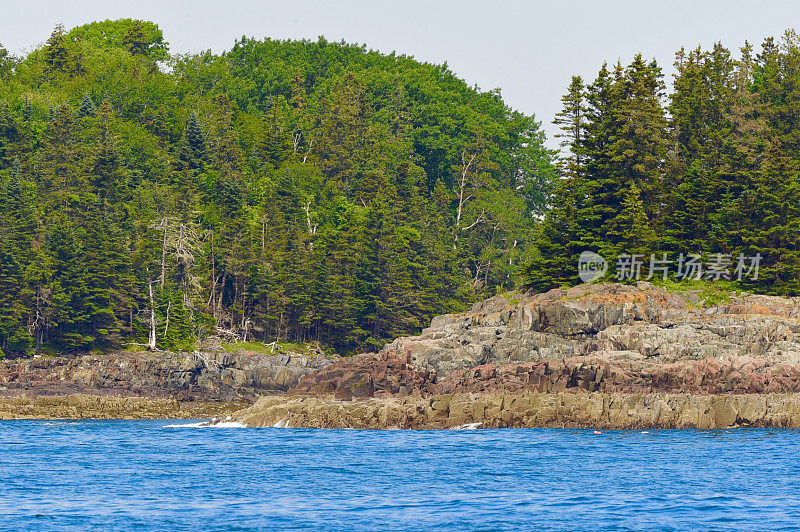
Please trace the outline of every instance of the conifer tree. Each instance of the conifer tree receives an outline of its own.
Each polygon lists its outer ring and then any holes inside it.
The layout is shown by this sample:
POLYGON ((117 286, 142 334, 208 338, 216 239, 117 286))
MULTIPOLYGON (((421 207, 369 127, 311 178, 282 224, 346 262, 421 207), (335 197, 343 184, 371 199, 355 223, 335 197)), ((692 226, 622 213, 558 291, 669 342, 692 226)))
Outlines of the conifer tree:
POLYGON ((78 111, 77 116, 80 118, 92 116, 96 113, 96 108, 90 94, 86 93, 83 97, 80 105, 78 111))
POLYGON ((213 166, 217 173, 216 185, 214 195, 219 204, 224 205, 227 209, 236 210, 242 204, 244 187, 241 178, 243 167, 243 158, 237 134, 233 124, 234 109, 227 95, 220 94, 215 100, 215 114, 211 129, 210 142, 213 166))
POLYGON ((25 355, 33 346, 33 340, 27 327, 32 314, 32 295, 24 269, 33 260, 32 243, 36 236, 36 223, 32 198, 23 183, 17 168, 12 171, 5 186, 0 186, 0 352, 9 355, 25 355))
POLYGON ((115 203, 124 184, 121 173, 122 167, 122 162, 118 152, 111 126, 111 122, 113 118, 113 111, 109 100, 105 99, 102 103, 99 111, 100 123, 99 145, 97 149, 93 170, 93 184, 103 202, 110 201, 115 203))
POLYGON ((727 50, 716 44, 711 51, 694 50, 687 54, 679 52, 676 62, 677 74, 670 104, 672 130, 676 140, 676 149, 668 167, 666 178, 668 196, 666 204, 665 232, 669 249, 695 253, 710 250, 710 232, 715 214, 721 207, 725 197, 733 192, 732 184, 725 174, 724 165, 727 139, 730 134, 728 111, 732 102, 734 64, 727 50))
POLYGON ((582 163, 581 152, 583 148, 583 137, 585 129, 584 84, 580 76, 573 76, 566 94, 561 98, 562 107, 553 122, 562 132, 555 135, 561 139, 559 143, 563 152, 559 162, 559 166, 563 175, 574 177, 582 172, 582 163))
POLYGON ((49 38, 48 38, 44 52, 44 58, 46 65, 45 71, 51 76, 58 72, 65 73, 69 72, 70 60, 70 55, 66 45, 66 34, 63 24, 57 24, 49 38))
POLYGON ((5 355, 25 355, 33 345, 33 340, 27 328, 27 322, 32 310, 26 305, 25 297, 29 292, 26 287, 22 266, 10 247, 4 240, 0 240, 0 359, 5 355))
POLYGON ((197 114, 193 112, 189 114, 186 121, 183 138, 180 143, 178 156, 182 169, 188 171, 191 175, 195 175, 203 170, 204 165, 208 163, 209 158, 205 135, 200 124, 197 114))
POLYGON ((81 194, 88 191, 88 180, 83 168, 83 150, 77 139, 73 113, 67 105, 61 105, 54 111, 52 119, 48 125, 43 145, 38 152, 36 170, 43 191, 47 193, 47 207, 52 208, 74 204, 81 194))
POLYGON ((268 111, 263 122, 262 136, 259 140, 257 148, 258 154, 262 161, 270 164, 273 168, 277 168, 290 157, 293 152, 291 137, 286 127, 286 118, 282 119, 277 105, 273 102, 268 111))
MULTIPOLYGON (((371 142, 366 117, 368 110, 366 106, 363 83, 352 74, 348 72, 340 86, 335 89, 325 103, 325 108, 317 135, 317 144, 319 151, 326 154, 320 164, 323 173, 331 179, 335 180, 342 189, 349 193, 355 192, 360 186, 359 180, 374 162, 370 160, 370 153, 371 142)), ((370 198, 361 198, 366 201, 370 198)))

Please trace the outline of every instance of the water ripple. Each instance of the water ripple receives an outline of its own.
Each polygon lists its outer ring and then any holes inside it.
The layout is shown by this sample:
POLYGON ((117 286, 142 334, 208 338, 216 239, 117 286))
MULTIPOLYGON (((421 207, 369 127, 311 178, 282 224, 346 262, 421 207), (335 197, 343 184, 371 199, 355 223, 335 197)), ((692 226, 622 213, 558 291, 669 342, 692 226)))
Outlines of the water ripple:
POLYGON ((599 436, 584 430, 365 431, 342 430, 280 429, 195 430, 197 421, 92 421, 78 422, 0 421, 0 521, 3 529, 255 530, 259 529, 478 530, 617 530, 754 529, 795 530, 800 522, 800 432, 792 430, 668 431, 608 431, 599 436))

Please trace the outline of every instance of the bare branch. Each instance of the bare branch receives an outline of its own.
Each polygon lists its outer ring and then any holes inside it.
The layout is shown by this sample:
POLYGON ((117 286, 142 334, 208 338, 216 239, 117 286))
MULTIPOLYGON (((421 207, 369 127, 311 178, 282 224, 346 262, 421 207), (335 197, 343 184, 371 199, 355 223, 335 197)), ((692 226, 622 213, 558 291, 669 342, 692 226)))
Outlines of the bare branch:
POLYGON ((467 230, 471 229, 477 225, 486 221, 485 215, 485 211, 482 211, 478 218, 471 224, 468 226, 462 228, 462 231, 467 231, 467 230))
POLYGON ((309 146, 307 151, 303 157, 302 159, 302 163, 306 163, 306 161, 308 157, 312 150, 314 139, 313 139, 309 142, 309 146))

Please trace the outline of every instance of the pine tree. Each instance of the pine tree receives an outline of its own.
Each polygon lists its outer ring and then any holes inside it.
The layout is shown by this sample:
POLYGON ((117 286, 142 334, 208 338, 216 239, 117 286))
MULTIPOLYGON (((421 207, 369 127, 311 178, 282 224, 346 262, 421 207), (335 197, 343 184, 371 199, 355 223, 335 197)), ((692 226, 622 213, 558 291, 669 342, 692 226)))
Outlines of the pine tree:
POLYGON ((626 69, 622 85, 622 105, 618 108, 620 129, 617 133, 617 141, 612 149, 614 161, 623 177, 623 181, 640 188, 644 209, 650 223, 656 219, 659 214, 660 198, 663 192, 663 162, 667 152, 667 126, 662 101, 664 86, 661 70, 655 61, 646 64, 641 55, 637 55, 626 69))
POLYGON ((10 245, 15 255, 26 264, 30 262, 32 244, 37 235, 38 225, 36 217, 35 196, 32 190, 35 186, 22 177, 17 159, 11 170, 7 184, 2 190, 2 198, 0 198, 0 207, 2 211, 0 215, 4 222, 0 231, 3 241, 10 245))
POLYGON ((12 250, 4 240, 0 240, 0 359, 5 355, 25 355, 33 345, 33 340, 27 328, 28 319, 31 314, 31 310, 26 304, 26 295, 30 294, 26 287, 22 269, 23 267, 14 255, 12 250))
MULTIPOLYGON (((328 178, 336 181, 338 186, 348 194, 356 192, 360 185, 359 180, 374 163, 370 158, 371 142, 366 118, 368 111, 365 99, 365 86, 352 73, 348 73, 340 86, 335 89, 327 99, 317 136, 317 145, 320 152, 327 155, 320 162, 321 169, 328 178)), ((361 198, 365 201, 370 198, 361 198)))
POLYGON ((758 285, 771 291, 781 294, 795 294, 800 290, 800 249, 796 246, 800 239, 800 186, 795 177, 798 171, 797 163, 784 156, 777 150, 773 148, 767 155, 763 170, 755 180, 753 188, 745 193, 745 199, 740 204, 746 220, 752 220, 742 232, 742 252, 751 257, 760 254, 763 258, 760 268, 758 285))
POLYGON ((80 118, 92 116, 96 113, 96 108, 90 94, 86 93, 83 97, 78 111, 77 116, 80 118))
POLYGON ((576 176, 583 172, 581 154, 583 147, 583 138, 585 130, 584 83, 580 76, 573 76, 567 92, 562 98, 562 110, 557 114, 553 123, 558 126, 562 133, 555 134, 560 140, 562 152, 566 151, 559 160, 562 175, 576 176))
POLYGON ((234 126, 234 107, 227 95, 221 94, 215 98, 215 114, 211 126, 211 133, 209 137, 215 168, 219 173, 221 177, 233 180, 237 180, 241 177, 243 160, 242 153, 234 126))
POLYGON ((74 350, 112 347, 119 344, 122 331, 121 316, 125 315, 130 305, 133 284, 130 268, 130 261, 121 235, 109 218, 96 208, 90 207, 78 221, 58 213, 51 221, 51 228, 46 238, 46 246, 52 260, 57 264, 51 284, 55 306, 54 342, 63 349, 74 350))
POLYGON ((608 256, 615 257, 624 254, 647 256, 655 250, 653 246, 656 242, 656 234, 646 212, 640 189, 636 183, 632 183, 625 193, 620 214, 613 219, 609 226, 607 238, 612 241, 621 242, 621 246, 608 256))
POLYGON ((677 75, 670 105, 672 130, 676 140, 676 148, 670 161, 666 178, 668 197, 666 204, 665 227, 667 246, 676 251, 697 253, 712 250, 711 232, 716 214, 731 195, 738 193, 724 166, 729 146, 727 140, 731 134, 728 111, 732 103, 734 64, 727 50, 717 43, 711 51, 703 52, 699 48, 687 54, 680 52, 676 61, 677 75))
MULTIPOLYGON (((587 169, 584 154, 587 148, 586 137, 588 130, 583 82, 580 77, 574 76, 566 94, 562 98, 562 110, 558 113, 554 122, 563 131, 560 135, 562 149, 568 149, 567 153, 562 153, 558 161, 561 177, 556 183, 551 206, 538 229, 533 260, 522 268, 522 275, 528 287, 543 290, 577 282, 577 262, 579 254, 593 245, 589 238, 592 225, 589 219, 580 217, 581 209, 588 194, 587 169)), ((605 65, 593 87, 594 98, 598 96, 600 84, 604 83, 608 73, 605 65)))
POLYGON ((553 206, 539 226, 536 237, 536 247, 532 260, 522 268, 522 276, 526 286, 539 290, 547 290, 565 285, 572 285, 578 283, 578 257, 584 251, 598 251, 597 246, 590 237, 590 229, 579 216, 583 196, 581 192, 581 181, 576 178, 565 177, 558 183, 554 196, 553 206))
POLYGON ((219 95, 215 100, 215 114, 211 126, 211 131, 209 138, 211 157, 216 175, 216 182, 212 197, 218 204, 223 205, 226 209, 234 211, 240 207, 244 198, 244 185, 242 179, 242 174, 244 169, 242 152, 237 134, 234 127, 234 108, 227 95, 219 95))
POLYGON ((666 122, 660 100, 663 87, 660 68, 654 63, 647 63, 638 54, 627 68, 617 65, 612 73, 602 68, 596 81, 589 87, 587 98, 588 104, 585 143, 585 177, 577 191, 581 198, 577 213, 581 225, 587 230, 592 247, 596 247, 603 254, 613 256, 623 250, 627 243, 613 228, 621 223, 615 220, 623 212, 623 203, 634 184, 640 192, 644 211, 649 223, 654 223, 659 213, 663 170, 662 165, 666 152, 666 122))
POLYGON ((196 113, 192 112, 187 118, 184 130, 184 134, 179 146, 178 158, 182 170, 188 171, 191 176, 195 175, 203 170, 205 164, 207 164, 209 159, 206 137, 203 131, 196 113))
POLYGON ((68 106, 62 105, 55 110, 52 119, 48 125, 47 133, 42 146, 37 154, 37 162, 36 169, 42 191, 47 194, 46 207, 50 209, 73 206, 78 204, 83 193, 87 192, 89 187, 88 179, 83 167, 83 147, 79 144, 76 134, 74 115, 68 106))
POLYGON ((32 243, 36 237, 37 226, 35 216, 34 200, 15 166, 4 186, 0 186, 0 352, 9 355, 25 355, 34 344, 27 326, 32 314, 32 294, 25 273, 26 267, 33 262, 32 243))
POLYGON ((46 47, 44 51, 45 68, 45 72, 51 76, 57 72, 68 73, 71 60, 69 52, 66 46, 66 33, 63 25, 58 23, 46 43, 46 47))
POLYGON ((602 227, 618 210, 620 199, 618 195, 620 183, 616 165, 613 159, 612 145, 616 138, 621 116, 617 108, 621 102, 621 88, 622 67, 618 64, 613 74, 604 63, 595 81, 587 87, 586 100, 586 125, 583 142, 583 162, 582 175, 575 187, 569 187, 578 197, 580 201, 573 203, 576 209, 575 214, 588 239, 588 244, 596 251, 602 244, 602 227))
POLYGON ((277 168, 292 155, 293 151, 291 137, 288 131, 288 123, 280 114, 276 104, 273 102, 268 111, 263 122, 262 136, 259 140, 257 148, 257 152, 261 160, 271 165, 273 169, 277 168))
POLYGON ((115 204, 124 185, 122 173, 122 161, 118 152, 111 126, 113 118, 113 110, 109 101, 105 99, 101 105, 99 112, 100 120, 100 126, 99 145, 96 152, 93 170, 93 184, 104 205, 107 201, 115 204))
POLYGON ((767 143, 757 172, 745 186, 737 205, 737 233, 750 256, 760 252, 763 258, 759 284, 771 291, 782 294, 796 293, 800 287, 800 254, 797 247, 800 236, 800 187, 796 177, 800 171, 800 117, 795 104, 800 93, 800 38, 792 31, 786 33, 780 44, 776 45, 772 39, 765 40, 757 60, 755 79, 767 128, 762 134, 767 143))

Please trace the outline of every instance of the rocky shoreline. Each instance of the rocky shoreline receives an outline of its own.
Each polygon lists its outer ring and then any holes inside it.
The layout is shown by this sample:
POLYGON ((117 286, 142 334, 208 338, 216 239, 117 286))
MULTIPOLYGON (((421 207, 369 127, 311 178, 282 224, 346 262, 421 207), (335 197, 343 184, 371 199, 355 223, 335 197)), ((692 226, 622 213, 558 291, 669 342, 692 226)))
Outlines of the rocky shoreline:
POLYGON ((53 420, 60 419, 200 419, 216 416, 227 416, 249 405, 245 402, 211 401, 180 401, 176 399, 93 395, 78 394, 69 396, 7 397, 0 397, 0 420, 29 419, 53 420))
POLYGON ((179 401, 234 402, 253 402, 257 397, 267 394, 282 393, 297 385, 303 376, 331 364, 333 360, 323 356, 312 356, 290 352, 271 354, 248 352, 229 353, 220 349, 178 353, 121 352, 99 355, 67 356, 4 360, 0 361, 0 397, 70 396, 75 395, 141 397, 156 399, 174 399, 179 401))
POLYGON ((516 294, 495 297, 477 304, 469 312, 436 317, 420 336, 398 338, 380 351, 344 359, 306 375, 282 398, 267 398, 233 416, 248 425, 264 426, 384 428, 447 428, 478 424, 482 427, 704 428, 750 427, 800 427, 800 299, 694 290, 671 292, 643 282, 633 286, 614 284, 586 285, 534 295, 516 294))
POLYGON ((381 398, 353 401, 340 401, 330 397, 264 397, 252 406, 233 414, 233 419, 249 427, 389 429, 517 428, 671 429, 720 429, 737 427, 800 428, 800 394, 732 395, 628 394, 580 393, 538 393, 525 392, 518 394, 461 394, 439 395, 423 398, 381 398))
MULTIPOLYGON (((253 426, 384 428, 450 428, 458 426, 507 427, 582 426, 600 428, 649 428, 800 427, 800 299, 691 290, 672 292, 642 282, 634 286, 614 284, 586 285, 539 294, 506 294, 479 303, 466 313, 437 316, 421 335, 395 339, 379 352, 339 358, 293 354, 228 353, 219 348, 195 353, 127 353, 70 358, 62 357, 0 362, 0 398, 28 397, 85 395, 116 398, 120 405, 106 408, 123 416, 126 396, 174 403, 238 402, 247 406, 233 418, 253 426)), ((56 406, 50 414, 44 404, 24 412, 63 417, 56 406)), ((152 412, 181 412, 181 407, 153 407, 152 412)), ((3 415, 14 417, 14 403, 8 403, 3 415)), ((210 407, 204 418, 224 413, 210 407)))

